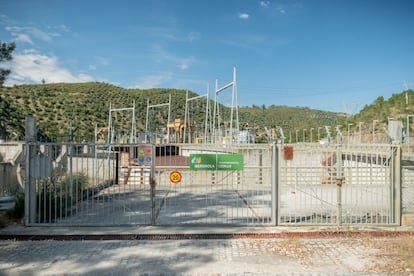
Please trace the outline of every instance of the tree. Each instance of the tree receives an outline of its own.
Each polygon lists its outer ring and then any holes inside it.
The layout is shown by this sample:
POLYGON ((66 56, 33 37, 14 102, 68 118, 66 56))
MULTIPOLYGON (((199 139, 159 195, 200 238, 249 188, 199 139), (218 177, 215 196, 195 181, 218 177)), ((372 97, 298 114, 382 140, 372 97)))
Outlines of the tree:
MULTIPOLYGON (((12 59, 12 53, 14 50, 16 46, 14 42, 8 43, 1 43, 0 41, 0 62, 13 60, 12 59)), ((0 68, 0 86, 3 86, 7 76, 9 75, 11 71, 9 69, 5 69, 1 67, 0 68)))

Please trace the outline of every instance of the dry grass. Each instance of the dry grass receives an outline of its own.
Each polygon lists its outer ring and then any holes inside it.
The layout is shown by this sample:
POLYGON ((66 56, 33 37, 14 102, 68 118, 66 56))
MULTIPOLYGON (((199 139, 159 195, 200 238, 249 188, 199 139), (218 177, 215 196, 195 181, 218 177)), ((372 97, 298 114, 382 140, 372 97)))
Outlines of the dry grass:
POLYGON ((296 259, 304 268, 313 268, 318 265, 319 260, 317 256, 327 257, 327 263, 331 262, 344 267, 358 273, 363 273, 387 275, 414 275, 414 235, 400 235, 381 237, 376 237, 369 234, 354 236, 351 232, 349 237, 345 237, 325 240, 323 239, 317 239, 287 238, 283 239, 266 241, 264 245, 271 252, 296 259), (362 266, 356 264, 354 265, 345 260, 347 256, 353 256, 356 261, 360 260, 362 266), (337 252, 342 250, 345 251, 343 255, 337 252))
POLYGON ((370 239, 366 241, 368 245, 378 249, 374 256, 376 261, 371 268, 376 270, 374 271, 390 273, 399 275, 403 274, 408 275, 414 275, 414 236, 410 235, 404 236, 388 237, 386 238, 370 239))

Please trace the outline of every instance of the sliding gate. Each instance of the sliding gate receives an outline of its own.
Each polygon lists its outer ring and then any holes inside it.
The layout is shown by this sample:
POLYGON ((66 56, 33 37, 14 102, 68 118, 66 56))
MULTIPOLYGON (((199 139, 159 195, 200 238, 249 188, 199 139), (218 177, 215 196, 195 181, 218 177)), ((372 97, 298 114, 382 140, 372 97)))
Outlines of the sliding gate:
POLYGON ((401 182, 400 146, 391 145, 361 145, 355 146, 306 144, 284 145, 189 145, 184 144, 156 146, 152 145, 50 144, 33 143, 25 146, 26 165, 25 170, 25 225, 171 225, 194 224, 210 225, 217 224, 246 225, 345 225, 360 224, 391 225, 400 224, 401 182), (202 163, 205 158, 225 159, 221 168, 213 168, 211 163, 202 163), (242 160, 240 166, 232 167, 232 159, 235 155, 242 160))
MULTIPOLYGON (((165 165, 157 164, 155 178, 157 185, 157 204, 156 223, 160 225, 189 223, 202 224, 231 224, 235 225, 254 224, 270 224, 271 212, 271 145, 250 145, 242 146, 232 145, 228 147, 214 145, 190 146, 182 147, 182 154, 189 157, 182 159, 172 156, 161 157, 165 165), (212 170, 204 163, 207 168, 195 169, 197 162, 203 162, 203 158, 227 156, 231 157, 237 155, 242 156, 242 169, 226 168, 222 169, 218 168, 212 170)), ((231 159, 225 162, 230 168, 231 159)))
POLYGON ((49 144, 27 144, 26 151, 27 160, 26 183, 26 225, 167 225, 190 224, 263 224, 270 223, 271 209, 271 161, 272 151, 270 145, 249 146, 197 145, 171 145, 155 146, 151 145, 49 144), (200 159, 192 161, 190 157, 197 153, 204 157, 214 156, 242 156, 242 165, 236 169, 196 170, 191 169, 191 162, 199 162, 200 159))

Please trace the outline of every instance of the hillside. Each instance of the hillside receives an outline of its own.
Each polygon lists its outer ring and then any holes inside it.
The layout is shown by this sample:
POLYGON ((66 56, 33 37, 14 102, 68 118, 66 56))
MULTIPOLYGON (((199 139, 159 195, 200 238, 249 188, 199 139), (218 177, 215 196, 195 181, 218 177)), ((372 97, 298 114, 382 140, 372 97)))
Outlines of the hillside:
MULTIPOLYGON (((371 142, 373 139, 373 130, 377 136, 376 141, 379 142, 387 142, 389 138, 384 129, 388 129, 388 120, 396 120, 401 121, 405 132, 406 131, 407 125, 407 115, 414 115, 414 94, 413 90, 407 90, 400 93, 393 94, 389 99, 385 99, 380 95, 372 104, 364 106, 362 110, 357 114, 348 118, 345 125, 343 125, 343 130, 348 124, 352 124, 350 131, 352 134, 361 131, 363 137, 362 142, 371 142), (362 129, 359 129, 360 125, 362 129)), ((410 121, 410 138, 412 134, 413 117, 410 121)))
MULTIPOLYGON (((242 128, 259 130, 260 135, 260 130, 266 127, 270 129, 281 127, 288 142, 296 142, 296 131, 298 131, 299 141, 303 141, 303 132, 305 129, 305 139, 310 142, 310 132, 313 127, 313 141, 316 141, 317 137, 317 131, 318 127, 322 127, 327 125, 331 126, 335 126, 343 123, 346 117, 344 114, 315 110, 304 107, 298 107, 278 106, 272 105, 268 107, 244 107, 239 109, 241 126, 242 128)), ((278 137, 280 137, 280 133, 278 133, 278 137)))
POLYGON ((414 90, 407 90, 397 94, 393 94, 389 99, 385 100, 384 97, 380 96, 370 105, 364 106, 362 110, 357 114, 351 118, 351 121, 356 122, 369 122, 377 119, 379 123, 386 124, 389 118, 391 118, 403 121, 405 124, 406 117, 410 114, 414 114, 414 90))
MULTIPOLYGON (((184 118, 185 108, 186 91, 174 89, 126 89, 104 83, 59 83, 55 84, 23 85, 11 87, 2 87, 0 91, 0 125, 9 138, 24 139, 24 124, 26 115, 34 115, 39 125, 39 131, 45 139, 53 141, 68 141, 69 132, 69 125, 73 127, 75 141, 94 141, 95 128, 108 127, 109 109, 132 108, 135 101, 137 133, 145 131, 147 114, 147 100, 152 105, 168 103, 171 94, 171 120, 178 118, 184 118)), ((239 120, 242 129, 247 129, 256 133, 259 142, 267 129, 278 126, 283 128, 286 137, 298 130, 317 128, 326 125, 334 126, 345 122, 346 116, 342 114, 311 109, 303 107, 271 106, 267 107, 263 106, 241 107, 239 111, 239 120)), ((161 132, 167 123, 168 106, 149 110, 150 132, 161 132)), ((132 112, 126 111, 113 112, 113 125, 118 129, 127 130, 131 125, 132 112)), ((205 117, 205 101, 197 101, 191 105, 192 119, 201 125, 205 117)), ((222 116, 225 118, 229 111, 222 107, 222 116)), ((198 96, 194 92, 189 92, 189 97, 198 96)))
MULTIPOLYGON (((40 125, 40 133, 54 141, 67 140, 69 133, 69 127, 71 122, 76 140, 93 141, 95 128, 108 127, 109 109, 132 108, 135 103, 137 131, 145 130, 147 103, 148 98, 151 105, 163 103, 167 103, 171 93, 172 103, 171 101, 172 116, 184 117, 185 91, 172 89, 150 89, 146 90, 132 89, 125 89, 104 83, 79 83, 73 84, 60 83, 56 84, 28 85, 1 88, 0 109, 1 123, 8 133, 16 132, 19 137, 23 138, 24 118, 28 115, 33 115, 40 125)), ((127 128, 131 126, 132 111, 113 112, 114 122, 118 128, 127 128)), ((166 122, 163 118, 167 118, 168 108, 159 108, 153 115, 158 115, 156 123, 152 117, 152 122, 165 126, 166 122)))

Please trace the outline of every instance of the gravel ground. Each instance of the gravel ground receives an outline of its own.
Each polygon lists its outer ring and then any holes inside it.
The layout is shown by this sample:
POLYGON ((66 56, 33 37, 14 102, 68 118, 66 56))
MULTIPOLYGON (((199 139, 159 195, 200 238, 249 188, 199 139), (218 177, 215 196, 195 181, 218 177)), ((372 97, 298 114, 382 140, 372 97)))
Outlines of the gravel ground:
POLYGON ((299 238, 273 238, 263 239, 247 238, 239 239, 143 240, 80 240, 64 241, 52 240, 30 241, 0 240, 0 275, 393 275, 414 275, 414 271, 403 267, 396 268, 391 265, 397 260, 385 252, 388 248, 380 246, 397 238, 340 237, 320 238, 299 238))

